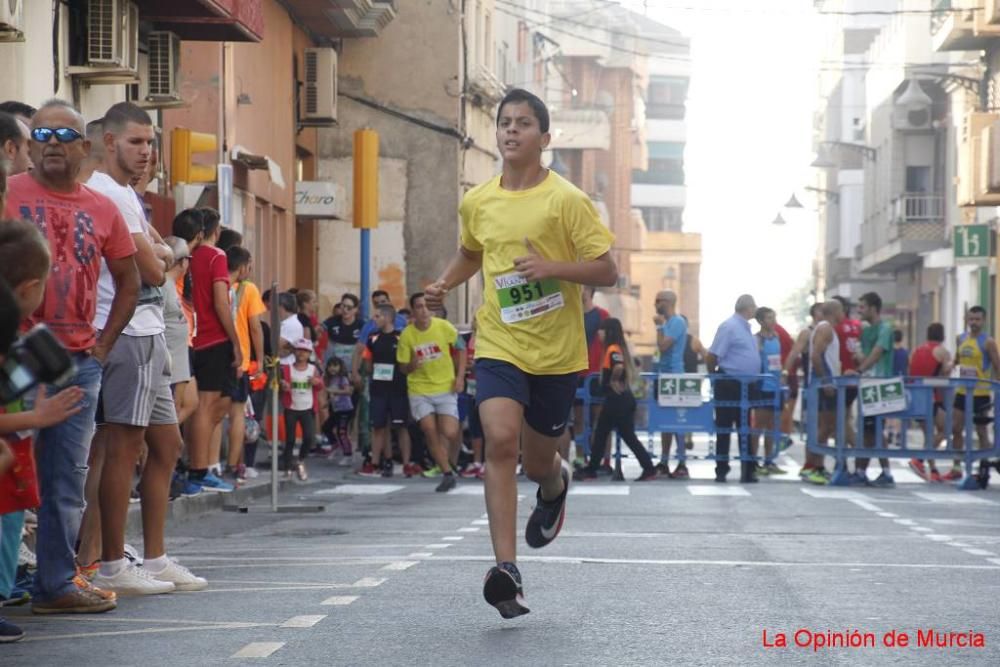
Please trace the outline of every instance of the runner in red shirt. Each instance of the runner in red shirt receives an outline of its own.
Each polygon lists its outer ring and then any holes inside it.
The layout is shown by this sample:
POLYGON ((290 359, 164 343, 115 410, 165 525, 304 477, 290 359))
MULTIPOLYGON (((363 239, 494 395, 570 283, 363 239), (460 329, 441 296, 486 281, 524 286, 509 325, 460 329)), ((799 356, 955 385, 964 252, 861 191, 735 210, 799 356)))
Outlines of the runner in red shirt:
MULTIPOLYGON (((951 374, 953 363, 951 354, 943 344, 945 336, 943 324, 939 323, 931 323, 927 330, 927 341, 913 352, 909 367, 909 375, 915 377, 947 377, 951 374)), ((926 443, 926 449, 933 449, 947 437, 945 433, 945 417, 946 413, 941 390, 933 390, 933 411, 935 426, 934 440, 926 443)), ((929 472, 922 459, 914 458, 909 461, 910 468, 919 476, 929 481, 940 482, 944 481, 938 470, 934 458, 928 461, 929 472)))
MULTIPOLYGON (((856 354, 861 348, 861 341, 862 326, 860 321, 849 317, 851 305, 847 298, 839 296, 832 297, 842 304, 845 316, 841 323, 835 327, 840 346, 839 351, 842 373, 846 374, 857 369, 856 354)), ((845 407, 848 421, 845 429, 848 445, 854 448, 856 439, 853 425, 853 415, 852 406, 858 395, 858 387, 849 385, 845 390, 845 407)))

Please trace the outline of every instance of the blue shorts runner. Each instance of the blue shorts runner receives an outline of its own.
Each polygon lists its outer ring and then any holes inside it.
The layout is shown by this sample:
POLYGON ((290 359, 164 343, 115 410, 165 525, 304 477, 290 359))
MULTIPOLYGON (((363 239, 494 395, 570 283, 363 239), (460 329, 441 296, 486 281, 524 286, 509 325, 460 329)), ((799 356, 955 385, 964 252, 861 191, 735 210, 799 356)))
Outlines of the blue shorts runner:
POLYGON ((475 371, 477 383, 476 404, 481 405, 490 398, 509 398, 524 405, 524 420, 534 430, 543 436, 558 437, 566 428, 566 417, 571 411, 576 391, 579 373, 575 372, 561 375, 538 375, 527 373, 509 362, 480 358, 475 361, 475 371))

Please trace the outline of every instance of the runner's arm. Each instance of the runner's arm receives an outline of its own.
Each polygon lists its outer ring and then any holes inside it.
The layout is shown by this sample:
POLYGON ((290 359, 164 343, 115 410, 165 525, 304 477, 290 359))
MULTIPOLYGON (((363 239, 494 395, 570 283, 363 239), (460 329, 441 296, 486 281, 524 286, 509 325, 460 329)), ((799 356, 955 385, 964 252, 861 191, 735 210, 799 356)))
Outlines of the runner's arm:
POLYGON ((790 374, 794 368, 799 358, 806 348, 808 341, 808 330, 802 330, 799 334, 790 351, 784 365, 784 370, 790 374))
POLYGON ((263 361, 264 357, 264 341, 263 330, 260 319, 260 315, 249 318, 249 331, 252 348, 258 361, 258 373, 264 373, 263 361))
POLYGON ((705 358, 706 366, 708 373, 714 373, 716 370, 718 361, 718 357, 710 352, 706 352, 705 358))
POLYGON ((832 329, 827 327, 817 330, 813 343, 813 348, 810 355, 810 363, 816 378, 825 377, 826 369, 823 360, 823 356, 827 348, 832 341, 832 329))
POLYGON ((939 345, 934 348, 933 354, 934 358, 938 361, 941 367, 939 374, 939 376, 944 377, 950 376, 953 368, 952 358, 950 353, 943 345, 939 345))
POLYGON ((595 259, 577 262, 567 262, 551 261, 541 257, 529 242, 525 242, 529 254, 514 259, 514 267, 525 280, 533 281, 551 278, 583 285, 603 286, 607 287, 616 284, 618 277, 617 267, 609 252, 606 252, 595 259))
POLYGON ((657 345, 660 352, 663 353, 671 349, 675 341, 673 337, 664 334, 663 327, 657 327, 657 345))
POLYGON ((1000 352, 998 352, 998 347, 994 338, 988 338, 986 345, 986 351, 990 358, 992 370, 992 376, 995 378, 1000 377, 1000 352))
POLYGON ((112 346, 133 315, 137 303, 140 286, 140 278, 134 255, 116 259, 106 259, 106 263, 113 280, 115 291, 107 321, 104 328, 101 332, 93 351, 93 356, 103 364, 112 346))
POLYGON ((460 393, 464 391, 467 362, 467 354, 465 348, 454 348, 452 349, 458 353, 452 357, 458 357, 455 359, 456 365, 456 376, 454 386, 455 393, 460 393))
POLYGON ((873 367, 881 358, 884 352, 883 348, 879 345, 875 345, 873 348, 871 353, 861 362, 859 364, 857 368, 857 373, 861 374, 873 367))
MULTIPOLYGON (((162 286, 166 279, 167 259, 159 257, 155 248, 144 233, 131 234, 136 247, 135 261, 143 284, 154 286, 162 286)), ((165 248, 169 253, 169 248, 165 246, 159 246, 161 254, 165 248)))
POLYGON ((458 251, 439 278, 425 288, 425 300, 429 308, 433 309, 440 308, 448 291, 464 283, 477 273, 482 268, 482 252, 475 252, 461 245, 458 251))

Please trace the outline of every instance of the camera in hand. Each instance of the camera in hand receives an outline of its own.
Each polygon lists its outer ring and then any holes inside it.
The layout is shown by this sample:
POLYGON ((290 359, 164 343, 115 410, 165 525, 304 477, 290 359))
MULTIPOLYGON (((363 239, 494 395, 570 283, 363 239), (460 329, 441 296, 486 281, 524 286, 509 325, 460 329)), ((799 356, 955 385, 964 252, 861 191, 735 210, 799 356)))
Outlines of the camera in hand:
POLYGON ((65 382, 75 374, 76 367, 69 353, 44 324, 38 324, 11 346, 3 363, 0 367, 0 405, 4 405, 17 399, 40 383, 59 385, 65 382))

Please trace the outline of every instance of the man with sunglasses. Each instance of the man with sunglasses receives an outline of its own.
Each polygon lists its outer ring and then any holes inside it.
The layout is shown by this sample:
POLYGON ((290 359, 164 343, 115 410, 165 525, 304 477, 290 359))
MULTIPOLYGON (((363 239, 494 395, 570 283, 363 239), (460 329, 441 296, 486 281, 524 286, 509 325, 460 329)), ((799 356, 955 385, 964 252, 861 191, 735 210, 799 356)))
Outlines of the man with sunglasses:
POLYGON ((38 466, 42 503, 39 513, 37 545, 38 567, 33 607, 35 613, 95 613, 115 608, 114 596, 95 589, 77 577, 74 548, 84 503, 84 480, 104 364, 113 345, 131 317, 137 302, 141 279, 134 258, 137 249, 119 212, 112 200, 76 182, 79 169, 91 146, 84 136, 84 118, 69 102, 54 100, 45 103, 32 118, 30 155, 35 169, 11 179, 5 215, 36 223, 50 245, 52 266, 43 302, 31 320, 46 323, 73 356, 77 370, 68 384, 80 387, 85 395, 81 411, 60 424, 39 431, 38 466), (104 328, 99 334, 93 325, 97 302, 97 285, 103 257, 116 289, 104 328))

